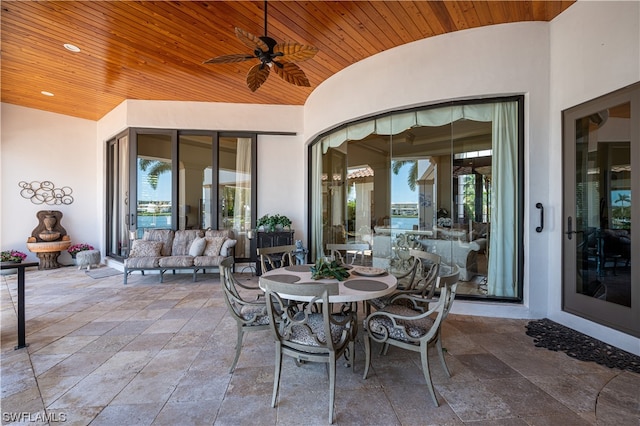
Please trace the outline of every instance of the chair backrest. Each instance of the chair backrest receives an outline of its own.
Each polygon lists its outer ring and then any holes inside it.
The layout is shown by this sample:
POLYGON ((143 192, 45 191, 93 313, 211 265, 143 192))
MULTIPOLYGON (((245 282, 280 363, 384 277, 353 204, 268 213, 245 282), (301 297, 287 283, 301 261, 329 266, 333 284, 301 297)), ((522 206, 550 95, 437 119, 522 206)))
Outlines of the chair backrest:
POLYGON ((310 352, 318 354, 333 352, 346 344, 349 338, 350 332, 349 328, 345 328, 339 336, 332 332, 332 324, 344 326, 348 322, 354 320, 350 318, 342 320, 331 313, 329 302, 329 295, 338 294, 338 283, 285 283, 271 280, 266 277, 260 277, 260 285, 265 291, 265 296, 272 332, 281 345, 301 351, 310 352), (311 300, 300 309, 291 309, 291 304, 280 295, 289 296, 302 296, 311 300), (321 313, 316 311, 318 302, 322 304, 321 313), (318 326, 317 322, 321 315, 323 327, 318 326))
POLYGON ((261 265, 262 271, 265 272, 279 267, 293 265, 294 263, 294 252, 297 250, 296 245, 286 245, 284 246, 278 246, 258 248, 257 252, 261 265))
POLYGON ((370 250, 370 246, 365 243, 348 243, 346 244, 327 244, 326 248, 330 255, 334 257, 334 259, 338 260, 342 263, 354 264, 357 259, 358 255, 360 255, 360 264, 364 265, 365 261, 365 251, 370 250), (350 254, 352 254, 351 263, 348 258, 350 254))
POLYGON ((410 289, 415 290, 423 297, 432 299, 435 293, 436 283, 440 269, 441 257, 437 254, 424 251, 411 249, 410 253, 416 261, 416 275, 410 289))
POLYGON ((448 289, 447 293, 447 297, 444 303, 444 313, 443 320, 447 317, 452 305, 455 298, 458 283, 460 274, 459 268, 456 266, 453 272, 448 275, 444 276, 438 276, 436 283, 436 287, 448 289))

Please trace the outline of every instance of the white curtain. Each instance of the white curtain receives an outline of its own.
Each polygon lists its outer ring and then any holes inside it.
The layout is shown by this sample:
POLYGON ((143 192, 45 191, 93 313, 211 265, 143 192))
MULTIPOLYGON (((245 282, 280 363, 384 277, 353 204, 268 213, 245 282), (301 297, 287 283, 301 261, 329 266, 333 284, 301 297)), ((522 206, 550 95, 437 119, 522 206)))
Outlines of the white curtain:
POLYGON ((515 244, 517 229, 516 225, 517 201, 517 143, 518 137, 517 104, 514 102, 493 104, 492 139, 492 174, 491 223, 489 240, 488 279, 488 294, 501 297, 514 297, 516 285, 516 267, 515 244))
POLYGON ((251 213, 250 209, 251 203, 251 138, 238 138, 237 143, 236 168, 235 178, 234 217, 234 232, 238 241, 236 246, 235 251, 237 257, 250 257, 249 247, 245 232, 250 227, 251 219, 251 213))
POLYGON ((319 257, 323 255, 323 222, 322 211, 324 207, 323 204, 322 176, 323 172, 322 161, 322 157, 324 148, 322 143, 316 143, 312 149, 312 161, 314 173, 312 173, 311 180, 311 195, 312 199, 310 217, 312 229, 312 240, 316 246, 311 248, 310 258, 312 262, 319 257))

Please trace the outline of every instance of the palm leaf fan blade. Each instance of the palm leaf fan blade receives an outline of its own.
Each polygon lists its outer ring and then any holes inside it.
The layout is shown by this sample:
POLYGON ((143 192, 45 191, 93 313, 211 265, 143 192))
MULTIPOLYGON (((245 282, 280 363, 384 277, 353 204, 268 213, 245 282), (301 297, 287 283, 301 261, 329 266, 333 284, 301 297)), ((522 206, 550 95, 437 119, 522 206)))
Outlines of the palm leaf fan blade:
POLYGON ((290 62, 282 62, 284 63, 276 62, 274 68, 278 75, 287 82, 295 85, 300 86, 309 87, 310 85, 309 81, 303 71, 296 65, 290 62))
POLYGON ((255 92, 267 79, 270 72, 269 67, 262 64, 257 64, 250 69, 247 75, 247 80, 246 78, 247 85, 250 89, 250 90, 255 92))
POLYGON ((245 54, 231 54, 229 55, 224 55, 212 58, 203 62, 206 63, 230 63, 241 62, 256 58, 254 56, 245 54))
POLYGON ((282 56, 279 57, 280 60, 294 62, 307 60, 313 57, 319 51, 316 47, 308 45, 304 45, 297 43, 287 42, 277 44, 274 48, 274 52, 282 53, 282 56))
POLYGON ((258 37, 246 31, 236 27, 235 32, 236 36, 244 45, 253 50, 259 49, 265 52, 269 50, 269 48, 265 42, 258 37))

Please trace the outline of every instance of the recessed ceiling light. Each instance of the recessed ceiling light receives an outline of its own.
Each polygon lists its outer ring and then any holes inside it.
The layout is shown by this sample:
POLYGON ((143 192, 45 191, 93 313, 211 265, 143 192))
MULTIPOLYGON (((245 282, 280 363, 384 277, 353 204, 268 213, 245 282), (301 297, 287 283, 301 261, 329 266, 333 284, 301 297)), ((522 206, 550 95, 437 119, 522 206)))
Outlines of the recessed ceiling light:
POLYGON ((50 96, 50 97, 54 96, 54 94, 50 92, 46 91, 41 91, 41 94, 46 96, 50 96))
POLYGON ((72 44, 67 43, 63 45, 65 49, 66 49, 72 52, 76 52, 76 53, 81 51, 82 50, 78 47, 72 44))

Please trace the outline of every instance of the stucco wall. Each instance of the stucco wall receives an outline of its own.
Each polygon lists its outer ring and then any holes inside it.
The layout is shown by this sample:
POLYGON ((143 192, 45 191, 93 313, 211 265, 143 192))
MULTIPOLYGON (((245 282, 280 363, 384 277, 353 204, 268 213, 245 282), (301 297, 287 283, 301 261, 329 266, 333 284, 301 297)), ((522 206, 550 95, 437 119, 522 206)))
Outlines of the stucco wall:
MULTIPOLYGON (((550 77, 550 97, 549 118, 550 126, 548 155, 543 161, 548 164, 549 181, 562 182, 562 111, 566 109, 640 81, 640 2, 580 1, 558 16, 551 24, 550 77)), ((561 307, 562 293, 562 247, 565 219, 562 214, 562 185, 550 185, 546 208, 548 219, 545 225, 550 236, 547 249, 548 275, 549 290, 547 304, 549 318, 634 353, 640 354, 640 339, 635 338, 562 311, 561 307)))
MULTIPOLYGON (((101 242, 101 234, 95 230, 102 229, 99 212, 103 194, 97 186, 96 175, 97 150, 95 122, 2 103, 1 108, 1 193, 0 240, 2 250, 15 249, 28 253, 28 260, 37 261, 35 254, 29 252, 26 247, 27 238, 38 224, 36 213, 41 210, 60 210, 63 214, 61 224, 74 242, 83 242, 99 247, 101 242), (51 181, 56 188, 67 187, 72 189, 73 203, 68 205, 37 205, 22 197, 18 185, 19 181, 51 181)), ((66 251, 58 258, 61 263, 71 263, 71 259, 66 251)))

